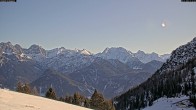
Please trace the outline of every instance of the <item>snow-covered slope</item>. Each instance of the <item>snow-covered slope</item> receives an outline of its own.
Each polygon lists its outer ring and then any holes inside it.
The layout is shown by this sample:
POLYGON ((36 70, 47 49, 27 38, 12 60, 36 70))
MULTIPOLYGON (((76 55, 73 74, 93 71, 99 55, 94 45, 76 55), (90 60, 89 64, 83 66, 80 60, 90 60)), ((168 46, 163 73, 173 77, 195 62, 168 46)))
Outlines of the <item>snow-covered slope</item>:
POLYGON ((134 56, 140 60, 141 62, 146 63, 150 62, 151 61, 155 60, 159 61, 164 62, 170 57, 170 54, 158 55, 159 54, 152 52, 154 53, 149 54, 139 50, 137 53, 134 53, 134 56))
POLYGON ((53 68, 60 71, 64 73, 70 73, 77 70, 87 66, 91 64, 94 60, 94 58, 91 54, 91 53, 86 50, 70 50, 60 47, 62 48, 58 48, 51 50, 47 51, 47 58, 46 58, 41 62, 40 63, 45 67, 53 68))
POLYGON ((124 63, 128 62, 129 61, 137 61, 138 59, 134 57, 132 53, 129 51, 121 47, 116 48, 114 47, 110 48, 107 48, 101 53, 96 54, 97 57, 100 57, 104 59, 116 59, 124 63))
POLYGON ((164 62, 170 57, 170 54, 158 55, 159 54, 152 52, 154 53, 149 54, 139 50, 137 53, 132 53, 132 52, 121 47, 113 47, 111 48, 107 48, 101 53, 99 53, 94 56, 99 57, 100 57, 104 59, 117 59, 122 62, 125 63, 135 61, 141 61, 143 63, 147 63, 152 61, 155 60, 159 61, 164 62))
POLYGON ((91 110, 83 107, 82 107, 66 103, 45 98, 31 95, 20 93, 15 92, 2 89, 0 89, 0 110, 58 110, 91 110))
MULTIPOLYGON (((97 58, 92 64, 87 67, 76 71, 70 74, 69 75, 70 78, 76 81, 81 83, 86 86, 88 85, 94 88, 103 93, 104 97, 109 98, 111 98, 121 94, 125 91, 126 91, 130 88, 135 86, 141 83, 151 76, 151 74, 150 73, 145 71, 145 72, 138 70, 133 70, 127 65, 117 60, 110 60, 110 61, 102 59, 103 58, 97 58)), ((90 90, 88 86, 83 89, 84 93, 86 89, 91 93, 93 92, 91 88, 90 90)))
POLYGON ((116 48, 114 47, 110 48, 106 48, 102 53, 94 54, 96 55, 93 54, 89 51, 85 49, 80 50, 78 49, 73 50, 67 49, 64 48, 64 47, 52 49, 50 50, 46 50, 40 46, 35 44, 31 46, 28 49, 22 48, 19 44, 13 45, 9 42, 6 43, 2 42, 1 44, 0 42, 0 55, 4 54, 8 54, 9 55, 14 54, 18 56, 25 57, 26 59, 30 59, 34 60, 38 62, 44 67, 51 67, 61 71, 62 72, 69 72, 69 73, 87 66, 91 64, 96 57, 100 57, 104 59, 116 59, 124 63, 131 62, 138 62, 147 63, 151 61, 155 60, 163 62, 167 59, 169 55, 159 56, 157 53, 147 54, 142 51, 138 51, 137 53, 133 53, 121 47, 116 48))
POLYGON ((188 99, 190 99, 186 96, 180 96, 182 97, 168 98, 164 98, 164 97, 159 99, 155 101, 154 101, 152 106, 149 106, 143 109, 144 110, 195 110, 195 108, 190 105, 192 105, 189 101, 188 99))
POLYGON ((186 44, 179 47, 175 50, 172 53, 170 57, 167 61, 167 62, 164 63, 160 70, 160 73, 164 71, 175 69, 180 65, 187 63, 187 62, 195 57, 196 57, 196 36, 194 39, 186 44))

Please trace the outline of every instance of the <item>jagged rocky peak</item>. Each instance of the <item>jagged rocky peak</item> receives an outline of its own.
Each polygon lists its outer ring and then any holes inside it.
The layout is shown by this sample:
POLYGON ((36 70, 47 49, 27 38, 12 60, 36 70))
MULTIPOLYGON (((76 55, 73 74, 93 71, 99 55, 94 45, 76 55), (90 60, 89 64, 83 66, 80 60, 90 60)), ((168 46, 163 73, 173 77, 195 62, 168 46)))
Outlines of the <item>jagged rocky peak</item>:
POLYGON ((194 37, 192 41, 195 42, 196 42, 196 37, 194 37))
POLYGON ((89 51, 85 49, 81 49, 83 50, 78 50, 79 53, 85 55, 91 55, 93 54, 89 51))
POLYGON ((0 42, 0 52, 1 54, 5 53, 6 54, 21 54, 22 52, 22 50, 18 50, 15 46, 13 46, 11 42, 5 42, 7 43, 2 42, 1 44, 0 42))
POLYGON ((135 53, 138 54, 145 54, 145 52, 140 50, 139 50, 135 53))
POLYGON ((46 51, 47 54, 48 59, 49 58, 57 56, 58 54, 62 54, 67 50, 63 47, 59 47, 61 48, 55 48, 51 50, 47 50, 47 53, 46 51))
POLYGON ((46 56, 46 50, 40 46, 35 44, 31 45, 28 49, 26 49, 25 53, 28 54, 40 54, 46 56))
POLYGON ((187 63, 189 59, 190 60, 194 58, 195 56, 196 58, 196 37, 194 38, 193 39, 193 40, 184 45, 181 46, 174 50, 171 55, 169 59, 168 59, 166 63, 164 63, 161 69, 161 72, 167 70, 174 69, 180 65, 183 64, 187 63))
POLYGON ((17 49, 21 49, 22 51, 22 47, 18 44, 16 44, 13 46, 17 49))
POLYGON ((114 47, 108 48, 108 47, 101 53, 111 53, 118 52, 123 53, 121 52, 128 53, 129 53, 127 50, 121 47, 114 47))
POLYGON ((23 49, 19 44, 15 44, 14 47, 15 47, 18 52, 19 50, 19 54, 22 54, 23 53, 23 49))
POLYGON ((154 52, 150 53, 146 53, 143 51, 140 50, 136 53, 134 53, 134 56, 138 58, 141 62, 146 63, 147 63, 154 60, 161 61, 161 62, 165 62, 167 58, 168 59, 170 55, 170 54, 165 55, 164 53, 164 55, 160 55, 154 52))
POLYGON ((63 47, 60 47, 59 49, 60 51, 64 51, 67 50, 63 47))

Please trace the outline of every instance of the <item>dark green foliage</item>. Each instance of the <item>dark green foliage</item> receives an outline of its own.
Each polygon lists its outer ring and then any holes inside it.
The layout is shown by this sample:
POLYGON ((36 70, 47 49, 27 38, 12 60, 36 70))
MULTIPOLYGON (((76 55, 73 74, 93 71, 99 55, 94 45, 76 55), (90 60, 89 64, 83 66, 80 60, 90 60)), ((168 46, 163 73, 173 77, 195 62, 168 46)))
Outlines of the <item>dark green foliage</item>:
POLYGON ((196 96, 195 95, 191 95, 189 99, 190 101, 190 103, 191 101, 196 109, 196 96))
MULTIPOLYGON (((114 106, 113 105, 112 101, 108 100, 105 100, 102 94, 97 92, 97 90, 95 90, 91 98, 92 99, 85 98, 85 97, 81 95, 77 92, 72 96, 66 96, 65 98, 61 97, 57 100, 64 102, 72 104, 81 106, 94 109, 97 110, 115 110, 114 106)), ((30 86, 29 85, 25 83, 26 84, 22 84, 20 81, 17 85, 16 91, 19 92, 25 93, 29 94, 38 95, 38 92, 36 87, 35 87, 31 90, 30 86)), ((54 99, 55 100, 57 99, 55 91, 54 92, 53 88, 49 88, 45 95, 46 98, 54 99)))
POLYGON ((76 92, 73 97, 73 102, 72 103, 76 105, 83 105, 81 104, 85 101, 82 100, 84 100, 83 96, 82 96, 78 93, 76 92))
POLYGON ((132 89, 118 97, 114 98, 114 101, 116 101, 119 103, 115 104, 115 108, 118 109, 125 110, 126 108, 130 108, 131 110, 135 109, 139 109, 143 108, 147 106, 151 106, 156 99, 163 97, 175 97, 181 95, 191 95, 191 97, 190 99, 192 103, 195 103, 196 88, 195 87, 195 74, 193 70, 193 67, 196 67, 196 58, 194 58, 190 60, 185 64, 183 64, 178 67, 174 70, 169 70, 162 72, 157 71, 152 77, 138 86, 132 89))
POLYGON ((78 93, 77 92, 72 96, 67 96, 64 98, 60 97, 59 99, 60 101, 64 101, 64 102, 73 104, 81 106, 88 108, 91 108, 97 110, 115 110, 114 106, 113 105, 112 101, 108 100, 105 100, 102 94, 97 92, 97 90, 95 90, 91 98, 91 99, 86 98, 78 93))
POLYGON ((51 88, 49 88, 45 95, 46 98, 55 99, 56 99, 56 95, 53 89, 51 88))
POLYGON ((95 90, 91 98, 91 102, 90 103, 92 108, 101 108, 102 105, 104 101, 104 99, 103 95, 97 92, 97 90, 95 90))
POLYGON ((16 90, 18 92, 29 94, 31 94, 31 89, 29 85, 30 84, 25 83, 25 84, 20 83, 22 82, 18 82, 16 90))
POLYGON ((89 108, 90 108, 90 100, 86 98, 84 102, 84 107, 89 108))
POLYGON ((90 103, 92 109, 101 110, 114 110, 115 109, 111 101, 109 101, 105 100, 102 94, 97 92, 96 88, 91 98, 90 103))

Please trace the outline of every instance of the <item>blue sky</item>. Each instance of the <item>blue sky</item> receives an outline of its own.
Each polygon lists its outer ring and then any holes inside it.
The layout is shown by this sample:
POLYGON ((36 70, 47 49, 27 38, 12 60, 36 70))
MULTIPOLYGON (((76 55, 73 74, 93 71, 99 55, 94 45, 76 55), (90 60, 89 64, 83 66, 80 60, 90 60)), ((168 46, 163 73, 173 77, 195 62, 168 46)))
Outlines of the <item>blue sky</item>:
POLYGON ((9 41, 15 44, 17 43, 26 48, 33 44, 40 44, 43 48, 50 49, 62 46, 69 49, 86 49, 94 53, 101 52, 107 47, 123 47, 134 52, 142 50, 148 53, 155 52, 160 54, 169 53, 179 46, 186 43, 196 37, 196 3, 185 3, 180 0, 17 0, 17 3, 9 2, 0 2, 0 41, 5 42, 9 41), (163 21, 167 26, 163 28, 161 24, 163 21))

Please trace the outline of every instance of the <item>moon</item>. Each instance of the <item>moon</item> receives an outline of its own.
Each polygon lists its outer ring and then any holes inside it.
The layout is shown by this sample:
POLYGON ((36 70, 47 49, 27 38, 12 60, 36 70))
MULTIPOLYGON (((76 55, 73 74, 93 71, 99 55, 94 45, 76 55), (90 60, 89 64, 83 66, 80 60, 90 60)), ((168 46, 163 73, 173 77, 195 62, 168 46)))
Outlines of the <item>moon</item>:
POLYGON ((165 22, 162 22, 161 25, 164 29, 166 26, 165 22))

